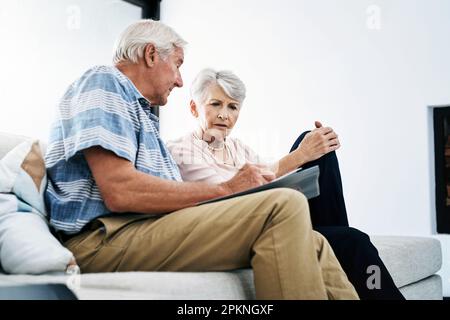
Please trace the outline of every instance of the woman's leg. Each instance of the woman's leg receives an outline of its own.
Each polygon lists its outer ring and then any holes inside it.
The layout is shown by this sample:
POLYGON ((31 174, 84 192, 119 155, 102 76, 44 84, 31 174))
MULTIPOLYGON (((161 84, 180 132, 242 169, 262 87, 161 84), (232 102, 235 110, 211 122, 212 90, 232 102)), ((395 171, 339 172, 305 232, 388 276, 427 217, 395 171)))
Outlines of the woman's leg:
POLYGON ((368 235, 354 228, 348 227, 330 227, 318 227, 314 229, 320 233, 327 239, 347 276, 350 281, 356 289, 361 300, 405 300, 397 287, 380 257, 377 250, 370 240, 368 235), (379 288, 372 288, 371 284, 373 284, 371 277, 378 277, 375 281, 379 284, 379 288), (375 266, 375 272, 371 269, 367 270, 371 266, 375 266))
MULTIPOLYGON (((302 168, 308 168, 319 164, 320 171, 319 180, 320 192, 319 196, 308 200, 310 208, 312 223, 314 227, 319 226, 349 226, 344 198, 341 178, 338 161, 335 151, 333 151, 316 160, 303 165, 302 168)), ((309 131, 306 131, 300 135, 292 147, 290 152, 294 151, 309 131)))
MULTIPOLYGON (((337 158, 335 152, 331 152, 317 160, 307 163, 301 167, 307 168, 319 164, 320 172, 319 180, 320 190, 320 196, 309 200, 310 211, 313 228, 320 233, 327 239, 351 282, 355 287, 361 299, 405 299, 394 283, 387 269, 378 254, 377 250, 366 234, 356 229, 349 227, 343 194, 341 177, 337 158), (381 289, 369 289, 367 282, 370 276, 367 272, 368 266, 379 266, 381 289)), ((295 150, 308 132, 308 131, 301 134, 291 148, 291 152, 295 150)))

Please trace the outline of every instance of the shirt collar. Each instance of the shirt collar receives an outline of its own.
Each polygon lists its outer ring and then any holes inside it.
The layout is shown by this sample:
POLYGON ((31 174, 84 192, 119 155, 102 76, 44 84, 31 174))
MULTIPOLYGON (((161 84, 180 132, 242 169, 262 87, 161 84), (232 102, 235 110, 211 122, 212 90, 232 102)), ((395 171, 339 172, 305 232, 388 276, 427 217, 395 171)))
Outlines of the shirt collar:
POLYGON ((159 117, 158 117, 152 113, 151 114, 151 109, 150 109, 152 106, 149 100, 144 97, 136 87, 132 81, 116 67, 114 66, 115 70, 119 73, 125 78, 127 79, 131 87, 135 97, 139 104, 150 118, 150 119, 154 121, 159 122, 159 117))

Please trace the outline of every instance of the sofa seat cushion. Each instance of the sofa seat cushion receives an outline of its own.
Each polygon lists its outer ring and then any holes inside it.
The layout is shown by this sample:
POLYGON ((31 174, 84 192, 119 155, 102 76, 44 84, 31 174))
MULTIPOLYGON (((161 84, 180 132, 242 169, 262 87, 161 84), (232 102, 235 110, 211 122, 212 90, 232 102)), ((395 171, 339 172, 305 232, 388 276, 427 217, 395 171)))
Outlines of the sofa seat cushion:
POLYGON ((381 236, 369 236, 378 250, 381 258, 389 271, 397 287, 401 287, 429 277, 439 271, 442 265, 442 259, 441 246, 439 240, 427 237, 381 236))
POLYGON ((253 283, 253 273, 251 269, 242 269, 229 272, 130 272, 85 274, 78 276, 60 274, 44 275, 10 275, 0 274, 0 287, 27 284, 59 283, 66 284, 76 294, 79 299, 160 299, 164 300, 191 299, 211 300, 218 299, 254 299, 255 295, 253 283))
MULTIPOLYGON (((134 272, 83 274, 79 276, 68 276, 63 274, 45 275, 10 275, 0 274, 0 287, 23 284, 54 283, 65 283, 69 285, 80 299, 244 299, 254 299, 253 273, 251 269, 243 269, 230 272, 134 272)), ((395 282, 407 299, 442 299, 442 284, 439 276, 431 276, 439 270, 442 262, 440 242, 436 239, 417 237, 385 236, 371 236, 372 239, 395 282)))

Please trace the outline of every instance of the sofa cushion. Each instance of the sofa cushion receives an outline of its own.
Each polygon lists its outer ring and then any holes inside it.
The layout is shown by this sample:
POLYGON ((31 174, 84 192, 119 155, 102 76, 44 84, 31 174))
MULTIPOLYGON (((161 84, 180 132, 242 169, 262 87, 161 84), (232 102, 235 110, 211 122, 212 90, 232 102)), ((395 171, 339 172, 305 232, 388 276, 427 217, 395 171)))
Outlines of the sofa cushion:
POLYGON ((22 142, 30 139, 29 137, 18 135, 8 133, 0 132, 0 159, 2 158, 11 150, 16 146, 22 142))
MULTIPOLYGON (((100 299, 168 299, 172 300, 183 299, 193 300, 198 299, 208 300, 221 299, 255 299, 252 269, 244 269, 230 272, 134 272, 84 274, 80 276, 56 275, 43 275, 39 276, 25 275, 0 275, 0 287, 27 284, 59 283, 66 284, 81 300, 100 299)), ((442 299, 442 283, 439 276, 435 275, 399 288, 406 299, 442 299)))
POLYGON ((417 282, 412 283, 402 287, 400 291, 407 300, 443 300, 443 295, 442 280, 439 275, 433 275, 417 282))
POLYGON ((26 140, 21 143, 8 152, 4 157, 0 159, 0 193, 5 194, 14 194, 17 198, 17 204, 18 208, 13 211, 19 211, 34 212, 45 217, 46 213, 44 202, 44 193, 47 183, 46 169, 39 141, 26 140))
MULTIPOLYGON (((230 272, 135 272, 84 274, 80 276, 48 275, 37 276, 27 275, 0 275, 0 286, 19 284, 52 283, 66 283, 71 287, 80 299, 251 299, 255 298, 253 280, 253 274, 251 269, 243 269, 230 272)), ((407 299, 442 299, 442 286, 440 277, 436 275, 429 277, 423 275, 439 270, 441 258, 439 242, 435 239, 418 237, 401 237, 371 236, 373 241, 391 273, 396 284, 407 299)))
POLYGON ((64 271, 73 256, 71 252, 62 246, 50 232, 46 218, 46 213, 44 201, 44 193, 47 181, 44 161, 39 142, 28 139, 21 142, 0 159, 0 263, 5 271, 9 273, 29 273, 36 274, 54 271, 64 271))
POLYGON ((14 212, 0 214, 0 263, 5 271, 9 273, 20 274, 28 273, 31 274, 38 274, 56 271, 64 271, 69 263, 73 258, 73 254, 67 249, 61 245, 59 241, 50 233, 46 220, 42 217, 34 213, 14 212))
POLYGON ((184 299, 203 300, 226 299, 255 299, 253 280, 253 273, 251 269, 241 269, 228 272, 135 272, 101 273, 82 274, 81 276, 60 274, 35 276, 31 275, 0 275, 0 286, 8 286, 26 284, 61 283, 68 285, 72 289, 79 299, 168 299, 173 300, 184 299))
POLYGON ((429 277, 439 271, 442 265, 442 259, 441 246, 439 240, 433 238, 423 237, 382 236, 370 236, 371 240, 377 248, 382 259, 390 273, 397 287, 401 287, 429 277))

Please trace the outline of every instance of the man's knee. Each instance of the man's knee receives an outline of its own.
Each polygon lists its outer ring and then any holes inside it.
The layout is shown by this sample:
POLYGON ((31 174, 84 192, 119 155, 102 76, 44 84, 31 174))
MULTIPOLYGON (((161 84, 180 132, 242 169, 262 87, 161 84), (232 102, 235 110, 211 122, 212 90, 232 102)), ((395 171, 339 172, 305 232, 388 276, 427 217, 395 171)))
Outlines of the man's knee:
POLYGON ((327 240, 320 232, 313 230, 313 235, 316 246, 316 248, 320 248, 322 247, 324 242, 328 242, 327 240))
POLYGON ((292 203, 304 205, 306 203, 307 205, 307 198, 300 192, 296 190, 289 188, 277 188, 269 191, 269 195, 268 198, 270 198, 274 200, 284 204, 287 203, 292 203))
POLYGON ((304 217, 310 219, 309 214, 308 200, 303 194, 295 190, 288 188, 278 188, 270 191, 266 199, 270 204, 274 206, 279 215, 288 216, 295 215, 299 215, 304 217))

